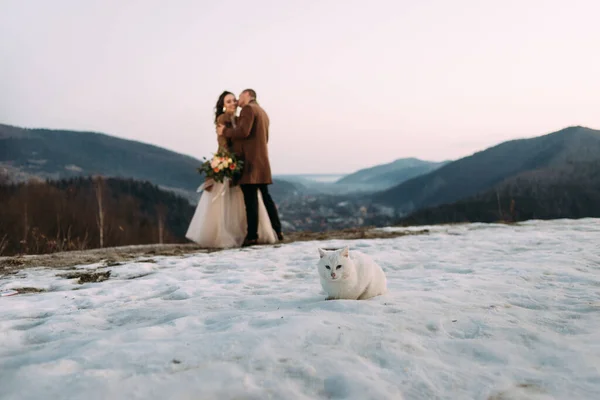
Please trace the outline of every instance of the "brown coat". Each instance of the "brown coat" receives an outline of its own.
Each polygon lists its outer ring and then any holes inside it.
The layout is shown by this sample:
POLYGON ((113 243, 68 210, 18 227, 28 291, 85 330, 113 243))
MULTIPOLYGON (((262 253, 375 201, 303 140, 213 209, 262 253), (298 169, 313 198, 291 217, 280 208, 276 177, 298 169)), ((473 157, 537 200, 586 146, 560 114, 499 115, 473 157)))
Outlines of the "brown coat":
POLYGON ((239 183, 242 184, 272 184, 272 178, 268 152, 269 128, 269 118, 265 111, 255 101, 251 101, 250 103, 242 108, 236 127, 226 127, 223 131, 223 136, 231 140, 233 152, 244 161, 243 171, 239 183))

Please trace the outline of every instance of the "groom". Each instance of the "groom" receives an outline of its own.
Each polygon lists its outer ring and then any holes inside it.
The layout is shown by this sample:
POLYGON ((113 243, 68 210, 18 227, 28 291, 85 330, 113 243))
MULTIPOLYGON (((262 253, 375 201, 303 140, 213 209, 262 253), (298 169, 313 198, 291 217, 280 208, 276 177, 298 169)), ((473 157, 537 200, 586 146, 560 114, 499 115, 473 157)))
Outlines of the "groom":
POLYGON ((260 191, 273 228, 280 242, 284 239, 276 206, 269 193, 267 185, 273 184, 267 146, 269 137, 269 117, 256 101, 256 92, 251 89, 246 89, 239 95, 238 106, 242 108, 236 127, 230 129, 220 124, 217 128, 218 135, 231 139, 233 152, 244 161, 243 171, 239 181, 244 197, 247 220, 247 234, 242 246, 249 246, 257 244, 258 234, 258 189, 260 191))

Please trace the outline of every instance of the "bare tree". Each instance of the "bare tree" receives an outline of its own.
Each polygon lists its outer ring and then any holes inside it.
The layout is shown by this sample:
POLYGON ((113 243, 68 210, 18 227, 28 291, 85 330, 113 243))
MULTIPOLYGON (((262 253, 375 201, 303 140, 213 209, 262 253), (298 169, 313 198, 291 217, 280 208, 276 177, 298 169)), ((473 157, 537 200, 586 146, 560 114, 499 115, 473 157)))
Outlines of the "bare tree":
POLYGON ((24 189, 23 214, 23 234, 22 243, 26 245, 27 243, 28 238, 29 234, 29 227, 28 198, 28 194, 29 190, 28 189, 29 183, 26 183, 23 188, 24 189))
POLYGON ((159 244, 163 244, 164 242, 164 227, 167 211, 167 210, 164 204, 160 203, 156 208, 157 213, 158 229, 158 240, 159 244))
POLYGON ((514 199, 511 199, 510 208, 510 213, 512 222, 516 222, 516 204, 514 199))
POLYGON ((496 194, 498 207, 499 217, 501 221, 504 220, 501 206, 500 199, 499 191, 497 190, 496 189, 496 194))
POLYGON ((4 251, 8 245, 8 236, 6 233, 0 240, 0 255, 1 257, 4 252, 4 251))
POLYGON ((100 249, 104 247, 105 218, 105 213, 103 201, 103 192, 104 182, 103 177, 99 176, 94 178, 94 186, 96 198, 98 209, 98 213, 96 217, 96 220, 99 231, 99 243, 100 249))

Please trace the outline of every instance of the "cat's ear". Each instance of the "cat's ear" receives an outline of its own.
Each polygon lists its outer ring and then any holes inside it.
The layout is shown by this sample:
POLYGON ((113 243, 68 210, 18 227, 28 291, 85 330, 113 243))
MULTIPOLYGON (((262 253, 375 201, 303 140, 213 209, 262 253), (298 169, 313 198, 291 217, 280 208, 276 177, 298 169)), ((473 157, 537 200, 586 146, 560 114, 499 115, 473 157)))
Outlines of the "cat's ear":
POLYGON ((349 258, 349 247, 347 246, 340 250, 339 254, 343 257, 349 258))
POLYGON ((320 257, 321 258, 325 257, 326 253, 323 249, 320 248, 318 249, 320 257))

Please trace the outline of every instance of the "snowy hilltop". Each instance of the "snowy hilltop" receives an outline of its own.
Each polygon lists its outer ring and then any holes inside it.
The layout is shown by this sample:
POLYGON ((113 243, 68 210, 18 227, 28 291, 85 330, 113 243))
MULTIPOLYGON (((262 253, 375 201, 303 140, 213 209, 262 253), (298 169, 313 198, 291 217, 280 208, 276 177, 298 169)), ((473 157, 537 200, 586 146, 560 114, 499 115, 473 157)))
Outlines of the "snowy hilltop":
POLYGON ((545 221, 533 221, 514 225, 482 224, 428 227, 429 234, 382 239, 311 241, 227 251, 140 259, 113 266, 98 263, 67 270, 28 268, 0 278, 0 292, 30 287, 26 292, 0 298, 0 399, 250 399, 600 399, 600 219, 545 221), (388 293, 365 301, 338 300, 326 301, 317 274, 318 247, 339 248, 345 245, 370 255, 386 272, 388 293), (78 279, 85 271, 94 273, 94 279, 78 279))

